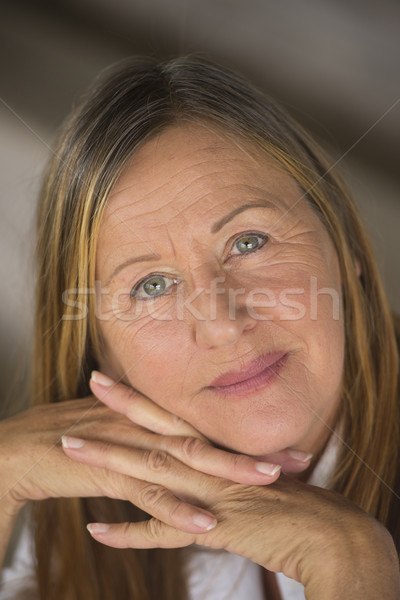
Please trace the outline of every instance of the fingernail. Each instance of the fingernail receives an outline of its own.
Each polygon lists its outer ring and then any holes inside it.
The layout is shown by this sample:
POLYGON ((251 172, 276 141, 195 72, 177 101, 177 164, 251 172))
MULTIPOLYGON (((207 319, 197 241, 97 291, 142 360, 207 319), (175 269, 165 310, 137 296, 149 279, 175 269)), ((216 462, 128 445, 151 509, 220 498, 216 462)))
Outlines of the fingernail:
POLYGON ((82 448, 85 443, 85 440, 79 438, 68 436, 62 436, 62 439, 61 437, 63 447, 66 448, 75 449, 82 448))
POLYGON ((288 450, 288 453, 290 457, 300 462, 304 462, 304 463, 308 461, 313 457, 313 453, 307 453, 302 451, 294 450, 288 450))
POLYGON ((197 512, 193 517, 193 523, 197 526, 206 531, 213 529, 217 524, 216 518, 212 515, 205 513, 201 512, 197 512))
POLYGON ((102 523, 89 523, 91 524, 87 524, 87 528, 90 533, 93 534, 100 534, 104 533, 108 531, 110 527, 108 524, 102 523))
POLYGON ((91 379, 96 383, 105 387, 109 387, 113 385, 115 382, 109 377, 100 372, 94 370, 94 371, 91 372, 91 379))
POLYGON ((257 462, 255 466, 256 470, 261 473, 266 474, 271 476, 276 474, 281 468, 281 467, 282 466, 264 462, 257 462))

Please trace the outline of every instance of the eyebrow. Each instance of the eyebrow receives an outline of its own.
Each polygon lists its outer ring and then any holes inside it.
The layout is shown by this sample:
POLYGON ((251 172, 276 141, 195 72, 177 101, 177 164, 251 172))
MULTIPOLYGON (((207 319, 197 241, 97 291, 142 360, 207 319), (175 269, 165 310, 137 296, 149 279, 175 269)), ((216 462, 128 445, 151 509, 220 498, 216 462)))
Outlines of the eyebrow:
POLYGON ((258 207, 273 209, 271 210, 277 211, 278 209, 274 203, 267 200, 263 200, 263 201, 244 204, 237 208, 233 210, 229 213, 223 217, 216 223, 212 226, 211 231, 213 234, 218 232, 230 221, 237 215, 243 212, 252 208, 260 208, 258 207))
MULTIPOLYGON (((211 233, 213 234, 218 232, 230 221, 237 215, 247 210, 254 208, 268 208, 275 211, 279 210, 275 204, 267 200, 264 200, 259 202, 248 203, 236 208, 216 222, 211 228, 211 233)), ((160 255, 156 254, 149 254, 140 256, 129 258, 115 268, 106 281, 105 286, 109 285, 114 277, 123 269, 135 263, 160 260, 160 255)))
POLYGON ((126 267, 139 262, 142 262, 158 260, 162 257, 159 256, 161 255, 153 254, 146 255, 130 258, 125 261, 116 267, 110 275, 106 281, 105 286, 109 285, 112 280, 120 271, 126 267))

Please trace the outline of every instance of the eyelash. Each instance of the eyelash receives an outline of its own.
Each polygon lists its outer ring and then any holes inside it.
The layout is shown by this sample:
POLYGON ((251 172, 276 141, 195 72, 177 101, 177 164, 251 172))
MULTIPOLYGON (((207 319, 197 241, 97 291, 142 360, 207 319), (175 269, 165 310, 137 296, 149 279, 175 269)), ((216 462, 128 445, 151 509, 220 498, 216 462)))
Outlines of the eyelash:
POLYGON ((235 256, 248 255, 258 251, 265 245, 269 238, 269 236, 258 232, 250 231, 251 232, 246 232, 233 239, 231 247, 235 244, 246 238, 255 237, 261 238, 262 242, 255 248, 248 251, 249 252, 235 254, 229 253, 228 257, 235 256))
MULTIPOLYGON (((179 284, 182 280, 169 277, 161 273, 153 273, 140 280, 133 288, 131 291, 131 297, 141 301, 147 301, 162 296, 168 295, 172 287, 179 284), (142 287, 148 282, 157 278, 162 278, 171 282, 162 293, 153 296, 142 297, 138 296, 141 287, 142 287)), ((234 238, 231 246, 231 250, 226 259, 239 256, 246 256, 254 253, 261 249, 267 242, 270 236, 257 232, 251 231, 242 234, 234 238), (260 244, 255 248, 243 253, 239 252, 236 254, 231 253, 235 243, 237 243, 246 238, 255 237, 262 239, 260 244)))

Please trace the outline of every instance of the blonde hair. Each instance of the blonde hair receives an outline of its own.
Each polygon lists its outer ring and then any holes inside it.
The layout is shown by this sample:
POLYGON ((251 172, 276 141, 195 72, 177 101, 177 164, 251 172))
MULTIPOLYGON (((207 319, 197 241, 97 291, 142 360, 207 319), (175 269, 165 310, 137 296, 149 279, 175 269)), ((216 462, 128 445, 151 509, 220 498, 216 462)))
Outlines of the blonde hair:
MULTIPOLYGON (((351 200, 321 150, 287 114, 237 76, 216 66, 188 57, 160 63, 153 59, 139 58, 125 61, 103 74, 65 125, 45 180, 38 212, 38 269, 33 391, 34 403, 40 404, 83 397, 90 394, 88 383, 90 371, 97 366, 99 343, 94 316, 94 292, 96 242, 101 218, 109 193, 132 154, 148 139, 166 128, 183 121, 206 123, 222 130, 234 138, 247 140, 278 161, 303 189, 306 199, 317 212, 335 244, 342 274, 345 315, 346 348, 341 411, 345 444, 332 481, 334 488, 384 523, 388 521, 397 466, 399 442, 397 388, 398 354, 392 320, 371 248, 351 200), (74 319, 77 307, 85 306, 88 299, 88 318, 74 319), (356 273, 355 260, 360 265, 361 277, 356 273), (63 294, 67 289, 69 296, 68 307, 63 294)), ((38 577, 42 599, 68 598, 81 599, 120 598, 169 600, 185 598, 179 551, 116 551, 92 542, 84 528, 88 521, 142 519, 142 515, 122 502, 105 499, 52 499, 40 503, 37 516, 37 535, 38 577), (152 588, 154 580, 162 583, 152 588)))

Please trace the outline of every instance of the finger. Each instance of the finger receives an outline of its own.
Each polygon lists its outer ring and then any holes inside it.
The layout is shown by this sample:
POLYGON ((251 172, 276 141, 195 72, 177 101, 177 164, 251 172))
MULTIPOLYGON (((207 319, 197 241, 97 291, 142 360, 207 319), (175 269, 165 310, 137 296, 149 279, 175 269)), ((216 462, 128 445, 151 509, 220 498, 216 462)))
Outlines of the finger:
MULTIPOLYGON (((149 399, 126 385, 118 383, 94 370, 90 383, 93 393, 105 404, 114 411, 122 413, 138 425, 158 434, 172 436, 185 436, 194 437, 207 442, 207 439, 188 423, 160 407, 149 399)), ((227 452, 225 460, 213 466, 214 455, 210 454, 204 465, 185 460, 185 447, 183 452, 171 451, 175 456, 184 462, 207 473, 242 483, 265 484, 265 479, 259 477, 259 468, 265 475, 274 477, 266 482, 274 482, 279 475, 279 471, 276 467, 281 466, 284 473, 297 473, 302 472, 310 466, 312 454, 296 450, 287 449, 280 452, 249 459, 227 452)), ((189 441, 184 444, 189 450, 189 459, 192 458, 191 447, 196 453, 198 448, 189 441)), ((175 446, 183 443, 182 440, 176 442, 175 446)))
POLYGON ((146 450, 97 441, 63 436, 62 441, 64 452, 75 461, 96 467, 101 467, 116 473, 151 483, 162 485, 171 490, 180 497, 187 497, 191 493, 196 497, 196 491, 201 491, 209 476, 194 470, 187 466, 164 451, 156 449, 146 450))
MULTIPOLYGON (((121 485, 121 480, 117 481, 117 486, 112 486, 114 491, 112 495, 115 495, 115 487, 118 488, 119 493, 123 493, 124 497, 144 511, 172 526, 186 532, 193 533, 201 533, 211 530, 217 523, 215 516, 211 513, 203 509, 177 498, 172 492, 160 485, 133 478, 130 478, 121 485)), ((108 469, 107 470, 108 475, 113 472, 108 469)), ((66 451, 71 453, 71 447, 66 451)), ((66 439, 62 440, 65 444, 66 439)))
POLYGON ((256 459, 250 456, 232 453, 213 447, 208 443, 195 437, 170 436, 161 438, 157 443, 158 448, 167 452, 185 464, 201 472, 239 483, 258 485, 266 485, 275 481, 279 477, 281 468, 279 464, 256 459))
MULTIPOLYGON (((145 450, 103 442, 84 440, 67 436, 63 436, 62 440, 64 453, 75 461, 88 465, 101 468, 142 481, 163 486, 180 498, 198 498, 206 503, 208 500, 206 487, 210 487, 210 476, 192 469, 170 455, 166 452, 159 450, 145 450)), ((221 480, 215 479, 216 484, 221 480)))
POLYGON ((310 453, 296 450, 286 449, 276 453, 264 455, 262 457, 258 457, 259 460, 280 464, 284 473, 299 473, 305 471, 310 465, 313 455, 310 453))
POLYGON ((150 520, 137 523, 128 523, 114 524, 94 523, 88 524, 87 528, 94 539, 106 545, 116 548, 135 548, 139 549, 158 548, 171 548, 184 547, 192 544, 195 540, 194 536, 177 530, 157 519, 152 518, 150 520))
POLYGON ((102 442, 66 437, 62 439, 67 448, 67 454, 76 460, 94 466, 106 468, 125 475, 164 485, 179 495, 190 493, 194 489, 188 486, 189 480, 202 491, 201 481, 206 481, 199 476, 207 474, 242 483, 266 485, 279 478, 280 466, 254 460, 248 456, 232 454, 215 448, 196 438, 177 438, 173 436, 167 436, 158 441, 156 449, 133 448, 102 442))
POLYGON ((118 383, 98 371, 93 371, 90 381, 90 387, 95 396, 111 409, 124 415, 134 423, 156 433, 167 435, 187 435, 194 436, 205 439, 199 432, 188 423, 182 419, 160 407, 149 399, 132 388, 122 383, 118 383))

